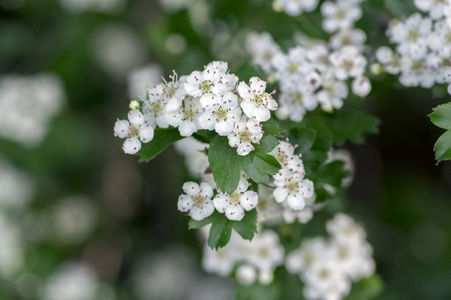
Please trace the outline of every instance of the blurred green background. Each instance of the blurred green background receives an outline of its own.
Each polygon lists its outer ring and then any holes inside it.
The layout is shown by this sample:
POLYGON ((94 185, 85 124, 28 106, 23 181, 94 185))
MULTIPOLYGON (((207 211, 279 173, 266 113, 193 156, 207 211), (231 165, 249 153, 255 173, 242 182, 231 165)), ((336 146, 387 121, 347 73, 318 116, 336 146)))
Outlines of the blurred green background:
MULTIPOLYGON (((128 0, 77 1, 61 0, 0 0, 0 103, 5 96, 9 78, 16 77, 32 79, 43 73, 58 77, 63 95, 43 108, 34 107, 35 90, 28 91, 30 83, 22 82, 24 93, 11 103, 18 116, 17 124, 22 124, 35 111, 57 110, 44 121, 47 132, 40 141, 31 146, 18 140, 14 129, 11 136, 0 136, 0 181, 18 170, 27 179, 19 179, 20 184, 0 183, 0 195, 16 194, 28 188, 28 200, 22 205, 1 202, 0 214, 15 235, 0 229, 0 293, 0 299, 58 299, 43 296, 57 279, 58 271, 81 262, 95 271, 97 299, 178 299, 176 294, 171 298, 164 295, 188 277, 195 278, 184 286, 186 299, 207 299, 222 290, 225 298, 233 294, 233 282, 208 276, 200 268, 201 249, 195 233, 187 230, 187 219, 176 210, 176 200, 181 191, 181 185, 190 178, 183 167, 183 160, 171 147, 149 164, 137 164, 137 158, 123 154, 120 140, 113 137, 113 126, 117 117, 124 118, 131 95, 129 76, 133 70, 152 64, 158 64, 166 77, 175 69, 180 76, 199 69, 214 59, 228 61, 231 72, 247 59, 244 43, 246 33, 268 31, 284 49, 294 44, 293 34, 298 31, 314 37, 327 37, 317 30, 321 21, 319 11, 296 18, 272 11, 271 1, 183 0, 160 1, 128 0), (11 268, 1 261, 12 257, 20 262, 11 268), (203 297, 188 290, 194 287, 205 293, 203 297), (160 284, 159 278, 168 278, 169 287, 160 284), (179 272, 189 275, 176 278, 179 272)), ((444 87, 431 90, 403 88, 393 76, 372 77, 373 91, 361 104, 361 108, 381 118, 380 135, 368 137, 365 145, 346 145, 353 155, 356 169, 347 200, 330 205, 343 209, 365 224, 369 242, 374 246, 377 269, 385 284, 381 299, 451 299, 451 162, 435 165, 432 147, 442 131, 431 124, 427 116, 436 105, 451 100, 444 87)), ((409 14, 414 11, 409 0, 399 1, 367 1, 363 6, 366 17, 356 24, 367 32, 370 61, 376 47, 387 43, 383 33, 390 18, 409 14)), ((0 127, 21 127, 2 117, 0 127)), ((1 106, 0 116, 10 114, 1 106)), ((33 126, 27 131, 33 136, 33 126)))

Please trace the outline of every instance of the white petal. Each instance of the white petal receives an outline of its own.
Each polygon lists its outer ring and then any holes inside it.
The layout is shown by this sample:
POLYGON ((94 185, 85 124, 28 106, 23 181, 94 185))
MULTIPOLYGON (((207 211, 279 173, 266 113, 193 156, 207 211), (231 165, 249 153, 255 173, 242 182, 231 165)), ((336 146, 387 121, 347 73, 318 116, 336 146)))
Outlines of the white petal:
POLYGON ((166 110, 167 112, 171 112, 175 111, 181 107, 182 101, 179 99, 175 97, 172 97, 168 102, 166 106, 166 110))
POLYGON ((245 99, 250 99, 252 95, 250 87, 244 82, 240 82, 238 86, 238 92, 241 97, 245 99))
POLYGON ((202 209, 195 206, 190 210, 190 211, 189 215, 195 220, 199 221, 205 218, 205 211, 202 209))
POLYGON ((146 143, 152 140, 154 136, 154 129, 149 125, 142 125, 140 131, 139 130, 140 140, 145 143, 146 143))
POLYGON ((287 198, 287 203, 290 208, 297 211, 298 210, 302 210, 305 206, 305 201, 303 197, 299 194, 293 195, 289 194, 287 198))
POLYGON ((200 189, 202 190, 201 194, 208 199, 211 199, 212 195, 213 197, 213 192, 212 188, 208 183, 204 182, 203 181, 200 185, 200 189))
POLYGON ((217 211, 221 213, 224 213, 229 205, 229 203, 226 196, 222 194, 219 194, 214 198, 213 203, 217 211))
POLYGON ((247 191, 239 198, 241 199, 240 204, 246 211, 250 210, 256 207, 258 203, 258 196, 256 192, 252 191, 247 191))
POLYGON ((183 184, 182 189, 187 195, 191 196, 196 194, 199 193, 199 186, 197 183, 193 182, 187 182, 183 184))
POLYGON ((187 212, 188 211, 193 207, 193 203, 192 198, 187 195, 183 194, 179 196, 178 203, 178 210, 183 212, 187 212))
POLYGON ((130 154, 134 154, 138 152, 141 148, 141 143, 137 137, 132 137, 134 138, 128 138, 123 144, 123 149, 125 153, 130 154))
POLYGON ((273 192, 273 196, 274 194, 275 200, 279 203, 285 201, 288 195, 288 190, 282 187, 277 187, 273 192))
POLYGON ((195 122, 189 121, 183 121, 181 125, 180 123, 179 129, 180 135, 183 136, 190 136, 195 132, 196 132, 198 128, 197 127, 195 122))
POLYGON ((244 212, 243 208, 239 205, 229 205, 226 209, 225 213, 227 218, 230 220, 238 221, 242 219, 244 216, 244 212))
POLYGON ((140 125, 144 123, 144 118, 142 113, 138 110, 133 110, 128 112, 128 118, 131 124, 134 125, 140 125))
POLYGON ((216 132, 221 136, 225 136, 229 134, 233 131, 234 127, 234 125, 232 122, 228 121, 218 121, 220 122, 216 122, 214 127, 216 132))
POLYGON ((129 132, 129 122, 125 120, 119 120, 115 123, 114 130, 115 134, 120 138, 125 138, 128 136, 129 132))

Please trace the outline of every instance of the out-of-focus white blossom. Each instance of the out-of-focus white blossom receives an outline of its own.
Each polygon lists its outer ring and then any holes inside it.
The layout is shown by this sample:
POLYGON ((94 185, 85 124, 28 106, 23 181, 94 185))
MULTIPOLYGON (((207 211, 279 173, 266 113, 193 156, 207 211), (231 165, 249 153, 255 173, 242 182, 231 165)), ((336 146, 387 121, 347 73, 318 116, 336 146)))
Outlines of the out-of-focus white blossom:
POLYGON ((163 74, 163 71, 160 65, 154 64, 149 65, 141 68, 135 69, 132 71, 128 79, 128 83, 129 97, 133 99, 140 99, 147 100, 147 91, 152 88, 160 81, 163 74))
POLYGON ((33 76, 26 76, 12 75, 0 77, 0 137, 13 140, 26 147, 35 147, 39 146, 47 135, 51 121, 60 111, 65 101, 65 93, 63 85, 60 79, 56 75, 50 74, 41 74, 33 76))
POLYGON ((95 11, 107 13, 117 13, 121 11, 125 6, 127 0, 59 0, 60 4, 67 10, 73 13, 81 13, 87 11, 95 11))

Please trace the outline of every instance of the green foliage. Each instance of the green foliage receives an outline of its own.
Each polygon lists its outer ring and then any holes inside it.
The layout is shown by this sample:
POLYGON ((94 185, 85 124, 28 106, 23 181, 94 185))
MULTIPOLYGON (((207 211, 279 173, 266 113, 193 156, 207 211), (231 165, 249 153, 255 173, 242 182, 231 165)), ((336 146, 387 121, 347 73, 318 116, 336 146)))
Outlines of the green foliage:
POLYGON ((280 290, 277 285, 273 284, 267 286, 258 284, 253 285, 248 287, 244 286, 239 286, 236 291, 235 299, 240 300, 251 300, 258 299, 271 300, 275 300, 280 299, 280 290))
POLYGON ((142 149, 138 153, 139 157, 139 162, 148 162, 159 154, 167 147, 173 143, 183 138, 179 133, 179 130, 176 128, 166 128, 168 129, 157 128, 155 131, 154 138, 150 142, 142 144, 142 149))
POLYGON ((204 227, 205 225, 212 224, 209 233, 208 243, 209 247, 216 250, 225 246, 230 239, 232 229, 236 231, 244 239, 251 240, 257 231, 257 213, 256 209, 247 212, 241 221, 231 221, 223 214, 216 211, 210 216, 200 221, 197 221, 191 218, 188 223, 189 229, 198 229, 204 227))
POLYGON ((266 76, 262 69, 256 66, 254 66, 248 61, 246 61, 238 67, 234 74, 240 78, 240 81, 244 81, 244 82, 248 83, 251 77, 258 77, 262 79, 266 79, 266 76))
POLYGON ((328 118, 328 123, 332 132, 334 144, 342 147, 347 139, 357 144, 363 143, 365 139, 366 134, 377 134, 380 121, 375 117, 368 115, 361 111, 357 110, 339 110, 328 118))
POLYGON ((436 161, 437 159, 437 164, 444 160, 451 160, 451 102, 444 104, 440 105, 435 108, 433 108, 433 112, 429 116, 433 124, 439 127, 447 130, 438 139, 434 146, 435 156, 436 161))
POLYGON ((443 104, 433 108, 433 111, 429 116, 433 124, 437 126, 438 127, 449 130, 451 129, 451 102, 448 103, 444 104, 443 104))
POLYGON ((243 158, 237 154, 237 152, 235 148, 229 146, 227 137, 217 136, 212 139, 208 153, 208 158, 217 187, 223 192, 230 194, 237 188, 240 180, 240 174, 243 158))
POLYGON ((376 274, 366 278, 365 278, 356 283, 353 284, 351 290, 350 294, 344 300, 363 300, 378 299, 383 289, 383 283, 381 278, 376 274))

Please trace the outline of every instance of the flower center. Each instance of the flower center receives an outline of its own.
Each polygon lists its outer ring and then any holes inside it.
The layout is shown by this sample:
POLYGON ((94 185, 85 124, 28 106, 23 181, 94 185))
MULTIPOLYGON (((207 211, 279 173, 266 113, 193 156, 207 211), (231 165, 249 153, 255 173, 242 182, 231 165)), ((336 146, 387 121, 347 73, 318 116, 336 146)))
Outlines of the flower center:
POLYGON ((248 130, 246 129, 238 133, 239 137, 241 142, 244 143, 246 142, 251 143, 252 139, 252 133, 248 130))
POLYGON ((425 66, 424 62, 420 60, 417 60, 412 63, 412 70, 416 72, 416 73, 420 73, 424 71, 425 66))
POLYGON ((238 191, 234 191, 230 196, 229 194, 228 200, 230 204, 231 205, 235 204, 236 205, 240 203, 240 192, 238 191))
POLYGON ((347 71, 347 72, 351 71, 354 65, 354 62, 351 60, 344 60, 342 64, 343 69, 347 71))
POLYGON ((262 94, 253 94, 251 98, 251 100, 255 105, 257 107, 264 105, 266 98, 266 94, 264 93, 262 94))
POLYGON ((203 208, 204 202, 205 204, 206 197, 205 197, 198 193, 190 197, 193 201, 193 205, 199 208, 203 208))
POLYGON ((421 35, 418 30, 409 30, 408 35, 408 40, 412 41, 416 41, 421 35))
POLYGON ((197 113, 197 110, 194 109, 190 107, 186 108, 185 107, 184 116, 186 120, 194 121, 195 118, 197 113))
POLYGON ((290 194, 295 193, 298 189, 298 182, 296 181, 292 181, 290 180, 286 187, 288 191, 290 194))
POLYGON ((162 113, 164 108, 162 103, 160 102, 154 102, 150 104, 150 111, 156 115, 158 115, 162 113))
POLYGON ((346 14, 344 10, 340 9, 338 9, 335 14, 335 18, 341 20, 345 19, 346 18, 346 14))
POLYGON ((208 93, 211 91, 211 86, 209 82, 207 81, 203 81, 201 85, 201 91, 203 94, 208 93))
POLYGON ((129 137, 137 137, 139 136, 140 126, 136 125, 130 125, 129 128, 129 137))
POLYGON ((275 157, 278 162, 283 166, 287 164, 286 163, 287 158, 285 154, 281 152, 278 152, 275 157))
POLYGON ((292 94, 291 98, 293 103, 297 104, 301 104, 303 101, 303 94, 299 92, 295 92, 297 93, 292 94))
POLYGON ((268 248, 260 248, 259 251, 259 255, 264 258, 268 257, 270 252, 268 248))
POLYGON ((323 279, 327 279, 330 275, 330 271, 327 269, 323 269, 319 272, 319 276, 323 279))
POLYGON ((217 109, 214 113, 215 118, 219 121, 220 120, 225 120, 227 117, 227 111, 223 108, 221 107, 217 109))

